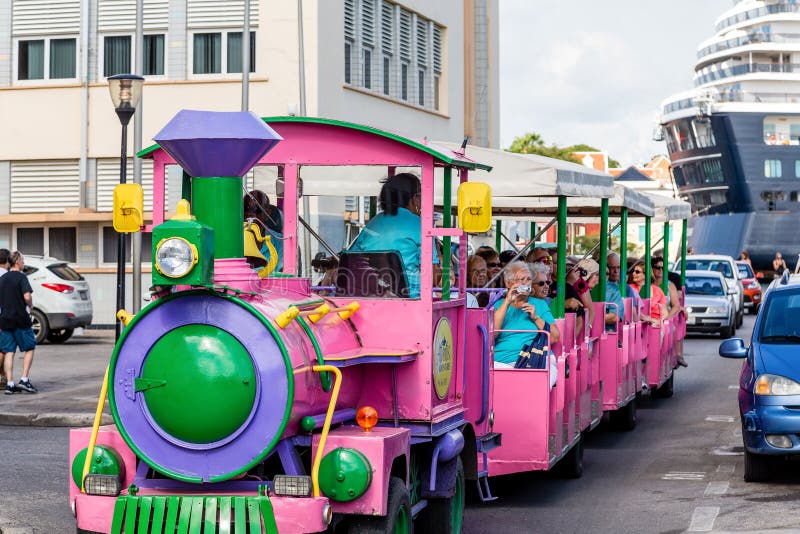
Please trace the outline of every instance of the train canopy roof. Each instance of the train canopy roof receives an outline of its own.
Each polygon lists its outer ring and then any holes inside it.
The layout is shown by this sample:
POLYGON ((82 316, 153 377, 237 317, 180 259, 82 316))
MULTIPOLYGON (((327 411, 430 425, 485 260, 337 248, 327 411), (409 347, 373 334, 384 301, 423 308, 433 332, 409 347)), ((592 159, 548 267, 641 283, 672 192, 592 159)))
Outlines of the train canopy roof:
MULTIPOLYGON (((493 167, 493 171, 489 173, 478 170, 470 174, 470 181, 480 181, 490 184, 493 197, 575 196, 580 197, 609 198, 614 197, 613 179, 610 175, 591 169, 579 164, 536 155, 514 153, 502 150, 468 145, 464 155, 493 167)), ((460 150, 460 145, 452 143, 438 142, 442 146, 454 150, 460 150)))
POLYGON ((681 200, 672 198, 657 194, 647 194, 654 202, 656 210, 655 217, 656 221, 664 222, 688 219, 691 215, 691 207, 689 203, 681 200))

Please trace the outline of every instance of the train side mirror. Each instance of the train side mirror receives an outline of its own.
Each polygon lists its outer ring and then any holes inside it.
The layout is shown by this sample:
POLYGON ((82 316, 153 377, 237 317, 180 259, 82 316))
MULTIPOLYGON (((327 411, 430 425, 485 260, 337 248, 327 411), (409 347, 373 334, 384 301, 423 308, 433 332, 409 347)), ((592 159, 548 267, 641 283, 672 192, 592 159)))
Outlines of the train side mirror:
POLYGON ((491 193, 491 189, 488 184, 477 182, 464 182, 458 186, 458 206, 457 210, 458 218, 458 227, 468 233, 484 233, 490 230, 492 224, 491 193))
POLYGON ((143 190, 140 184, 130 183, 132 184, 119 184, 114 188, 113 197, 113 226, 115 230, 120 233, 126 233, 139 232, 144 223, 143 214, 144 209, 143 198, 143 190))

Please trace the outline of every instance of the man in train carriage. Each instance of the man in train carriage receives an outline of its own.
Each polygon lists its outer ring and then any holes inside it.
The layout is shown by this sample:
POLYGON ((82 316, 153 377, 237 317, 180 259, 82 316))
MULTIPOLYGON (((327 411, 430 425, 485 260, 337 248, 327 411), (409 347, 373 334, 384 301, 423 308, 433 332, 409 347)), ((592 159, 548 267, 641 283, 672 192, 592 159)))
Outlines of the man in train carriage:
POLYGON ((615 330, 617 323, 621 320, 624 309, 624 305, 619 287, 619 282, 621 274, 620 258, 617 253, 612 252, 607 255, 607 278, 606 289, 604 297, 604 302, 614 304, 616 306, 606 306, 605 313, 605 323, 607 332, 615 330))

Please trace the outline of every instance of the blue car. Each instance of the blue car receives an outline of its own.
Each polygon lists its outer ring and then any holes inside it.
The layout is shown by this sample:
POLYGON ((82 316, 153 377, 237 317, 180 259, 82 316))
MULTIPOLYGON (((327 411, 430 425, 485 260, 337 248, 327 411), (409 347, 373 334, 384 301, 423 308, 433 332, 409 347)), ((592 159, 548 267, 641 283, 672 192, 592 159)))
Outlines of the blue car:
POLYGON ((744 359, 740 380, 738 396, 745 453, 745 465, 744 480, 750 482, 764 481, 769 478, 773 463, 777 457, 800 454, 800 357, 800 280, 786 276, 768 292, 757 317, 750 347, 746 347, 743 339, 737 338, 724 341, 718 349, 721 357, 744 359))

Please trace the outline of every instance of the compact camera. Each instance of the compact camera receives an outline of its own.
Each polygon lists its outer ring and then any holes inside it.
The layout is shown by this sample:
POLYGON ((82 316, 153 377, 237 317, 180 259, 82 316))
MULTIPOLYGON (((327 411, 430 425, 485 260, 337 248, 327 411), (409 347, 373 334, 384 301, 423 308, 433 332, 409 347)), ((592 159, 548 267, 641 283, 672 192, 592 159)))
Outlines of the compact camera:
POLYGON ((531 286, 529 285, 521 285, 517 287, 515 291, 519 294, 527 294, 531 292, 531 286))

